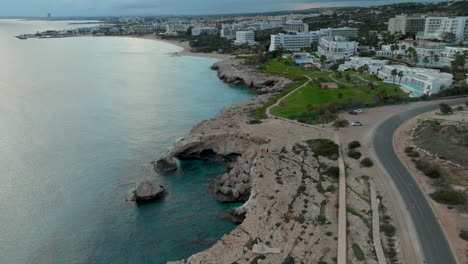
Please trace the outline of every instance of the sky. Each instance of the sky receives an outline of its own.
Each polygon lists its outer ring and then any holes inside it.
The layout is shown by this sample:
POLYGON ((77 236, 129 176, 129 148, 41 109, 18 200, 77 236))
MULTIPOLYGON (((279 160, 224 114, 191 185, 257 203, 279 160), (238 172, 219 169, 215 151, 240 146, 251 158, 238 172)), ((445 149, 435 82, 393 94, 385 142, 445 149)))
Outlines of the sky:
POLYGON ((65 16, 102 16, 113 15, 117 16, 126 15, 189 15, 216 14, 260 12, 306 9, 306 8, 348 6, 365 6, 405 2, 426 2, 443 1, 441 0, 336 0, 332 1, 322 0, 0 0, 0 16, 32 16, 43 17, 49 12, 58 17, 65 16))

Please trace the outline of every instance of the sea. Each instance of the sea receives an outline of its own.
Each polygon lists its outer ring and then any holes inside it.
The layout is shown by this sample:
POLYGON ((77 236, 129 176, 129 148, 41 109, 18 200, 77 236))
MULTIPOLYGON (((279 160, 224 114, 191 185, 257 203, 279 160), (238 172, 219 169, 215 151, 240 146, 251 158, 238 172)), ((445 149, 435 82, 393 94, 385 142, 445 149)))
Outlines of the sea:
POLYGON ((225 169, 222 165, 201 161, 183 162, 181 171, 162 175, 155 173, 150 162, 162 156, 180 138, 187 134, 192 126, 217 114, 223 108, 247 99, 253 96, 248 90, 223 84, 210 68, 216 59, 193 57, 173 57, 170 53, 181 51, 180 47, 158 41, 123 37, 87 37, 19 40, 12 36, 51 29, 79 28, 64 21, 0 20, 0 263, 11 264, 134 264, 159 263, 186 258, 211 246, 218 239, 235 228, 235 224, 217 217, 218 212, 226 212, 239 204, 218 203, 209 192, 210 183, 225 169), (164 186, 169 193, 163 200, 141 205, 125 201, 125 195, 134 186, 136 181, 145 178, 164 186))

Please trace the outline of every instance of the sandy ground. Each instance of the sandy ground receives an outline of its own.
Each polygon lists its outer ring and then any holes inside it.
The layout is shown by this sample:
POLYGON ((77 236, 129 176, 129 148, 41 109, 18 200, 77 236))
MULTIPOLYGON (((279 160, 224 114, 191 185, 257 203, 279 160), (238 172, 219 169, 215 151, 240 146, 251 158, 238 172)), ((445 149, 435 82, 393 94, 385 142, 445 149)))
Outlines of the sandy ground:
POLYGON ((195 53, 191 51, 190 46, 188 41, 171 40, 167 39, 162 39, 161 37, 150 34, 151 35, 137 36, 131 36, 131 37, 143 39, 148 39, 153 40, 160 41, 181 47, 184 51, 172 53, 171 55, 176 56, 184 56, 201 57, 212 58, 222 60, 228 59, 232 58, 232 55, 215 53, 195 53))
MULTIPOLYGON (((400 158, 406 165, 408 167, 419 184, 436 213, 438 218, 441 223, 451 245, 451 246, 455 252, 457 260, 462 264, 468 264, 468 242, 459 238, 459 233, 461 229, 468 230, 468 214, 462 214, 453 209, 448 209, 447 205, 439 204, 429 197, 429 194, 435 190, 433 186, 431 186, 431 180, 416 168, 410 157, 407 156, 404 152, 404 148, 408 146, 414 146, 410 137, 412 131, 418 124, 419 120, 430 119, 437 119, 442 117, 436 114, 437 111, 427 113, 423 114, 407 121, 397 130, 394 137, 395 147, 400 158)), ((454 117, 447 116, 447 119, 453 119, 454 117)))

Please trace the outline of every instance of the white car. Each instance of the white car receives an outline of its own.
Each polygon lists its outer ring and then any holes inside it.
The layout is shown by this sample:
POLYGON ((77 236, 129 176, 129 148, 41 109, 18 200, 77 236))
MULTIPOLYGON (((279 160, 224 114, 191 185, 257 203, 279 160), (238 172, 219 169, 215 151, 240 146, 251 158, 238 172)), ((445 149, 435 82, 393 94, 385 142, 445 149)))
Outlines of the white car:
POLYGON ((357 113, 363 113, 363 110, 361 109, 355 109, 354 112, 357 113))
POLYGON ((354 121, 356 122, 352 122, 351 125, 354 126, 363 126, 363 123, 359 121, 354 121))

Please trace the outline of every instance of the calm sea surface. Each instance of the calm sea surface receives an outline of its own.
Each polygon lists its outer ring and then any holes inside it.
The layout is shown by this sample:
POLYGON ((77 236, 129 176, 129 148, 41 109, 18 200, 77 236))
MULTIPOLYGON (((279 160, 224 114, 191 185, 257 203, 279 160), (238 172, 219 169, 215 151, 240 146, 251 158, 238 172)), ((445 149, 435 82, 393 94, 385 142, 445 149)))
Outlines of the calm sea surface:
POLYGON ((212 242, 235 227, 232 223, 216 218, 216 212, 228 210, 234 206, 216 202, 207 191, 209 182, 224 169, 217 165, 200 162, 185 163, 183 175, 156 175, 148 162, 164 154, 175 141, 186 134, 193 125, 218 113, 224 107, 251 97, 247 90, 227 86, 217 79, 216 74, 208 68, 216 60, 204 58, 171 57, 166 54, 181 49, 162 42, 129 38, 94 38, 90 37, 44 40, 37 39, 19 40, 11 36, 40 30, 73 27, 64 22, 49 22, 0 20, 0 263, 12 264, 35 263, 45 264, 54 263, 110 263, 114 264, 149 263, 160 263, 187 257, 210 246, 212 242), (142 206, 125 201, 124 196, 138 178, 148 177, 165 186, 170 193, 164 200, 142 206))

